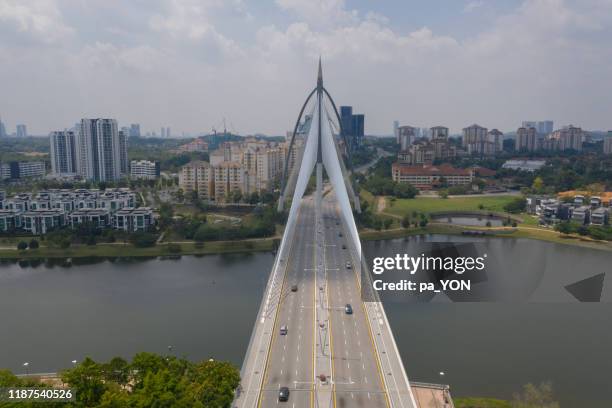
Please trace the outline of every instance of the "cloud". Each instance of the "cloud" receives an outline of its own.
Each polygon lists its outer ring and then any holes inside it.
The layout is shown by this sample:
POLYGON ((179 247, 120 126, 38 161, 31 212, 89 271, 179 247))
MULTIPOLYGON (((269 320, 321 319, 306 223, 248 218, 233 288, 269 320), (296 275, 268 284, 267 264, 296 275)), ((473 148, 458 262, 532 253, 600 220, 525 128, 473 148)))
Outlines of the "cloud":
POLYGON ((224 117, 233 122, 237 131, 281 134, 292 125, 305 93, 314 85, 318 55, 323 56, 325 82, 339 104, 351 104, 366 115, 366 132, 389 133, 393 119, 419 126, 446 125, 457 131, 470 122, 510 130, 527 118, 550 118, 562 123, 576 123, 588 127, 609 128, 609 113, 612 97, 601 84, 611 83, 612 51, 607 43, 612 34, 612 3, 608 0, 525 0, 507 13, 488 16, 479 33, 468 36, 453 32, 440 33, 427 22, 406 31, 394 27, 409 27, 396 15, 386 15, 377 10, 352 9, 342 0, 276 0, 271 11, 256 3, 216 0, 152 0, 125 3, 102 1, 53 0, 20 2, 0 0, 0 76, 4 93, 12 96, 0 102, 0 112, 7 122, 12 116, 26 122, 34 132, 46 133, 51 129, 69 126, 82 115, 115 115, 121 122, 141 121, 144 128, 155 129, 162 125, 193 132, 207 130, 224 117))
POLYGON ((480 0, 474 0, 467 3, 466 3, 463 10, 465 13, 469 13, 475 10, 484 6, 484 1, 480 0))
POLYGON ((55 2, 51 0, 31 0, 26 2, 19 0, 0 0, 0 22, 1 32, 5 35, 13 35, 15 39, 27 40, 28 41, 50 45, 65 39, 72 34, 74 30, 65 24, 55 2))

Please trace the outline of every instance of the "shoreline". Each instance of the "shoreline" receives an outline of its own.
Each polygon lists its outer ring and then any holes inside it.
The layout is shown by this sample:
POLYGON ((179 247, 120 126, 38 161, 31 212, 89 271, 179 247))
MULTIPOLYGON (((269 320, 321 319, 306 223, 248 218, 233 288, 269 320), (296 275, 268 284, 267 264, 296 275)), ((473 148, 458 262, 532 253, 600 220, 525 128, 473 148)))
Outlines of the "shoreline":
MULTIPOLYGON (((274 251, 278 236, 269 238, 231 241, 211 241, 203 243, 197 243, 193 241, 169 242, 159 243, 152 247, 138 248, 130 244, 110 244, 100 243, 94 246, 78 245, 65 249, 47 247, 43 246, 37 249, 21 251, 17 249, 8 248, 0 249, 0 259, 67 258, 100 257, 147 257, 193 255, 213 255, 217 254, 263 252, 274 251), (180 246, 180 252, 175 249, 180 246)), ((398 228, 378 231, 372 230, 361 230, 359 236, 364 241, 370 241, 394 239, 412 236, 433 234, 462 235, 464 231, 478 231, 484 233, 483 237, 502 238, 529 239, 606 251, 612 251, 612 242, 600 241, 576 235, 564 235, 555 231, 526 226, 510 227, 484 227, 452 225, 432 222, 426 228, 398 228)))

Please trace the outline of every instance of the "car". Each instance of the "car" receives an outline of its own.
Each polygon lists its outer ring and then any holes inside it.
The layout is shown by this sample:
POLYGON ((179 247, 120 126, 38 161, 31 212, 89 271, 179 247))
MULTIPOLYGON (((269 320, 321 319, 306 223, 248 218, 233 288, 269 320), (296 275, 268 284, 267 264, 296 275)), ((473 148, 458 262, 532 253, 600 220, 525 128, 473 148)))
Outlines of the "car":
POLYGON ((291 287, 291 291, 293 292, 297 292, 298 288, 297 284, 293 284, 291 287))
POLYGON ((345 265, 345 266, 347 269, 351 269, 352 267, 351 263, 348 261, 347 261, 345 265))
POLYGON ((343 235, 341 231, 338 235, 339 237, 343 237, 343 235))
POLYGON ((287 325, 282 325, 280 329, 280 335, 287 335, 288 331, 288 329, 287 325))
POLYGON ((342 249, 346 249, 346 245, 343 244, 342 247, 342 249))
POLYGON ((278 399, 280 402, 284 402, 288 401, 290 393, 289 388, 287 387, 280 387, 279 390, 278 399))
POLYGON ((336 224, 337 226, 341 224, 337 221, 336 224))
POLYGON ((348 314, 349 315, 353 313, 353 310, 351 305, 350 304, 346 304, 345 307, 345 314, 348 314))

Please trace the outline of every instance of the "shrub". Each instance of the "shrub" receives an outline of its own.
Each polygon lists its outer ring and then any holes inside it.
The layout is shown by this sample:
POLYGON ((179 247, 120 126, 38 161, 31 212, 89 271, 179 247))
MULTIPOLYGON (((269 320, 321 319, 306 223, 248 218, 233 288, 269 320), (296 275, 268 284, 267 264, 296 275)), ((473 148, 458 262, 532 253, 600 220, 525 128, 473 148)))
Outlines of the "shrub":
POLYGON ((17 249, 21 251, 23 251, 27 249, 28 247, 28 243, 24 241, 20 241, 17 245, 17 249))
POLYGON ((32 239, 29 244, 29 248, 32 249, 38 249, 39 247, 39 243, 36 239, 32 239))

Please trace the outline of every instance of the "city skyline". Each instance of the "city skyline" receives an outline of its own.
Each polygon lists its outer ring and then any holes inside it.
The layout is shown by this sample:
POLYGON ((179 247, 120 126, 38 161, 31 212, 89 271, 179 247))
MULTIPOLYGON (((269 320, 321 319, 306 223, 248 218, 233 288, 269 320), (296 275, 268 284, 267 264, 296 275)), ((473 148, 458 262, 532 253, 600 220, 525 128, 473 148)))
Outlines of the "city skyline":
POLYGON ((27 123, 28 133, 42 135, 69 126, 73 117, 116 117, 121 124, 140 123, 149 131, 170 125, 174 134, 208 132, 225 117, 237 133, 282 135, 290 127, 298 96, 308 87, 319 54, 340 105, 351 105, 368 116, 365 134, 391 134, 393 119, 414 126, 446 125, 454 135, 470 122, 506 131, 516 129, 522 121, 537 118, 554 120, 559 125, 572 123, 586 129, 608 130, 611 126, 606 109, 612 102, 612 96, 605 92, 611 59, 606 40, 612 30, 612 4, 602 0, 575 1, 541 0, 485 2, 481 1, 394 2, 277 0, 268 2, 200 0, 136 2, 118 11, 97 0, 84 3, 38 0, 25 4, 12 0, 0 0, 0 59, 0 76, 12 79, 2 84, 6 96, 0 103, 0 114, 13 130, 16 124, 27 123), (567 95, 580 95, 582 103, 577 104, 567 95))

